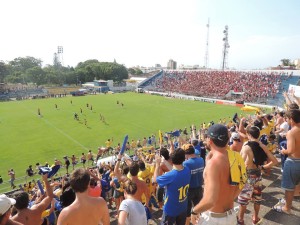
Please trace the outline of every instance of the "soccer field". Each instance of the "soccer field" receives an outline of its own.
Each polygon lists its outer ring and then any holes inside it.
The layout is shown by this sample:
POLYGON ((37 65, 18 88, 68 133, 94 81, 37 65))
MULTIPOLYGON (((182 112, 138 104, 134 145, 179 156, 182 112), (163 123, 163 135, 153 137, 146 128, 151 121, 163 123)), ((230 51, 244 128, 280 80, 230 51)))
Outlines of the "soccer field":
POLYGON ((196 101, 182 100, 144 94, 130 93, 120 93, 122 94, 91 95, 79 97, 70 97, 17 101, 0 103, 1 148, 0 173, 4 181, 8 181, 7 170, 13 168, 16 172, 16 177, 25 176, 25 171, 30 164, 34 165, 38 162, 42 164, 46 162, 52 164, 55 158, 62 160, 63 155, 73 155, 80 156, 82 152, 86 153, 91 149, 94 154, 99 146, 103 146, 106 140, 113 137, 114 141, 113 146, 122 143, 125 134, 129 134, 129 139, 141 139, 155 133, 158 138, 158 130, 165 132, 186 127, 194 123, 198 129, 200 123, 212 121, 218 122, 220 118, 231 118, 235 112, 240 112, 240 108, 196 101), (100 114, 104 116, 106 124, 100 120, 100 114), (75 111, 79 117, 79 121, 74 119, 75 111), (38 117, 38 107, 42 116, 38 117))

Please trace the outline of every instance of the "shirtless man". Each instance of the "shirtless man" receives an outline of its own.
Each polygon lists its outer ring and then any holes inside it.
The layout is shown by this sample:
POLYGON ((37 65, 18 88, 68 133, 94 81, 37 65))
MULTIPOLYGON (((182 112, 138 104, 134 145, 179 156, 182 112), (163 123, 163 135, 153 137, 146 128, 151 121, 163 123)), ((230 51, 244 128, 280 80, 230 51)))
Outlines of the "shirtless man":
MULTIPOLYGON (((131 179, 137 186, 137 190, 135 194, 134 193, 134 198, 142 202, 143 203, 148 203, 150 198, 150 193, 147 185, 146 182, 143 181, 138 178, 139 166, 137 163, 133 163, 129 160, 126 160, 126 162, 129 167, 129 174, 132 176, 128 178, 131 179), (142 198, 143 194, 145 198, 144 200, 144 202, 142 198)), ((117 163, 115 167, 115 171, 118 171, 119 169, 119 163, 121 160, 123 156, 124 155, 118 154, 117 159, 117 163)))
POLYGON ((79 225, 94 225, 98 224, 109 225, 110 223, 109 212, 106 203, 104 199, 100 197, 90 197, 88 194, 88 190, 90 179, 90 175, 88 171, 83 168, 80 168, 73 171, 70 178, 70 184, 76 195, 75 201, 69 206, 63 209, 60 214, 58 218, 57 225, 70 225, 74 224, 79 225))
POLYGON ((53 192, 48 181, 48 174, 45 174, 41 176, 45 185, 46 196, 41 202, 34 204, 31 208, 27 208, 28 206, 29 200, 29 196, 27 192, 23 191, 18 191, 13 194, 14 199, 16 200, 16 204, 14 205, 17 210, 17 214, 11 218, 13 220, 23 224, 30 225, 40 225, 42 222, 42 215, 43 211, 47 209, 51 202, 53 198, 53 192))
POLYGON ((289 130, 286 137, 287 139, 287 149, 282 149, 280 154, 284 154, 288 156, 285 162, 285 166, 283 168, 282 181, 281 185, 285 192, 285 203, 282 205, 279 203, 272 208, 278 212, 283 212, 289 214, 291 213, 292 202, 294 197, 295 187, 296 185, 300 184, 300 172, 299 174, 300 168, 300 110, 289 110, 286 114, 288 123, 291 127, 291 130, 289 130))
POLYGON ((233 132, 231 136, 232 140, 232 145, 230 145, 230 149, 237 152, 240 152, 242 148, 243 144, 242 137, 238 134, 240 133, 234 132, 233 132))
POLYGON ((246 129, 246 133, 248 140, 244 145, 240 153, 245 162, 248 178, 246 183, 241 193, 238 197, 238 203, 240 204, 238 218, 238 224, 244 225, 244 215, 246 211, 247 206, 252 199, 254 202, 254 213, 252 217, 252 224, 260 224, 262 220, 258 215, 260 209, 260 205, 262 200, 262 186, 261 181, 262 179, 261 174, 262 170, 269 169, 278 163, 277 159, 274 156, 268 149, 266 146, 259 141, 260 133, 260 129, 255 126, 248 126, 246 129), (268 163, 264 164, 265 161, 268 161, 268 163))
POLYGON ((12 209, 13 205, 17 202, 14 199, 10 198, 8 198, 5 194, 1 194, 0 197, 0 225, 24 225, 15 221, 11 220, 10 216, 11 216, 12 209))
POLYGON ((93 166, 94 162, 93 154, 91 150, 89 150, 87 154, 88 165, 89 165, 89 161, 91 161, 91 166, 93 166))
POLYGON ((85 168, 86 158, 86 156, 83 152, 81 158, 81 163, 82 163, 84 168, 85 168))
POLYGON ((236 224, 236 216, 233 208, 235 199, 238 195, 240 191, 238 185, 234 186, 230 184, 230 164, 226 148, 229 140, 229 136, 227 128, 224 125, 216 124, 211 126, 208 130, 207 146, 210 150, 206 160, 206 166, 204 170, 204 188, 203 197, 199 203, 191 211, 191 219, 193 224, 196 224, 199 215, 201 212, 201 217, 197 223, 203 225, 210 224, 218 224, 231 225, 236 224))

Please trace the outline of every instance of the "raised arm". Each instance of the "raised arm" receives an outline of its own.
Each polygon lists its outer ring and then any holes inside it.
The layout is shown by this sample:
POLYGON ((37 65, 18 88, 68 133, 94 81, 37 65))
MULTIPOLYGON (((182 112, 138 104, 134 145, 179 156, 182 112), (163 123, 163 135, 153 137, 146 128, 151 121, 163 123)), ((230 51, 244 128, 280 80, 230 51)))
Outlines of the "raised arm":
POLYGON ((284 95, 285 100, 288 105, 292 103, 292 102, 289 97, 287 93, 288 92, 283 92, 283 97, 284 95))
POLYGON ((172 140, 170 135, 168 135, 168 139, 170 146, 170 150, 169 148, 170 155, 173 151, 174 152, 175 149, 174 146, 173 140, 172 140))
POLYGON ((120 154, 119 155, 118 153, 117 160, 114 170, 114 174, 118 179, 119 180, 120 180, 122 175, 120 171, 120 166, 121 160, 123 156, 120 154))
POLYGON ((160 155, 156 154, 155 157, 155 168, 153 176, 153 180, 155 183, 157 178, 160 174, 160 171, 161 157, 160 155))
POLYGON ((46 193, 47 196, 38 204, 33 207, 41 213, 45 210, 47 209, 47 208, 50 204, 53 198, 54 197, 52 188, 51 188, 49 183, 48 180, 48 174, 44 174, 43 176, 42 174, 42 178, 45 185, 46 193))

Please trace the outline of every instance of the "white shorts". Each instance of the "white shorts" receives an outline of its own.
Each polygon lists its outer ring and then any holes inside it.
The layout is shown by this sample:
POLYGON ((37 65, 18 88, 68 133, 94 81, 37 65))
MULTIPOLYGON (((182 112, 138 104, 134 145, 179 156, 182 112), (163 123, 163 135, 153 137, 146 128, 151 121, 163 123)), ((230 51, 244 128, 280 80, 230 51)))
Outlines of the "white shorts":
POLYGON ((202 213, 201 214, 198 224, 199 225, 233 225, 237 223, 237 220, 235 211, 232 209, 230 210, 229 210, 224 213, 215 213, 207 211, 202 213))

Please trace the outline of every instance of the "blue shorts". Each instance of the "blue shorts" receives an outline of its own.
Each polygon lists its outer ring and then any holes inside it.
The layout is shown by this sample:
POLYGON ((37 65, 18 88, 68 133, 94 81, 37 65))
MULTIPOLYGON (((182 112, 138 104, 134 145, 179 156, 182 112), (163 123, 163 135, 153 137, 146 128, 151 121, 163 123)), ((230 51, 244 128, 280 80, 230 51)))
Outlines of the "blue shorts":
POLYGON ((300 183, 300 159, 295 159, 287 158, 284 165, 282 176, 282 180, 281 187, 286 190, 288 191, 292 191, 294 190, 296 185, 300 183))

